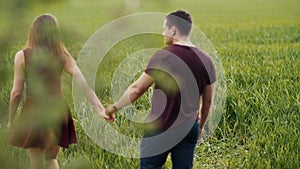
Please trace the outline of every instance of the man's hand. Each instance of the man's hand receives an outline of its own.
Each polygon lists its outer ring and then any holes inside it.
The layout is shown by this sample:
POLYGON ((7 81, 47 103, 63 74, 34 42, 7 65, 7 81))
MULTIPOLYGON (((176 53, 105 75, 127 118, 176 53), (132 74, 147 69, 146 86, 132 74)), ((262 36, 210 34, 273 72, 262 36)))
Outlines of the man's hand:
MULTIPOLYGON (((199 127, 201 128, 199 130, 199 134, 197 142, 198 146, 199 145, 203 142, 203 137, 202 139, 203 133, 203 128, 199 127)), ((198 122, 200 127, 200 125, 200 120, 198 122)))
POLYGON ((200 128, 198 140, 197 141, 198 145, 200 145, 203 141, 202 134, 202 130, 200 128))
POLYGON ((108 116, 111 122, 114 122, 115 121, 115 117, 114 113, 118 110, 114 107, 115 106, 111 104, 109 105, 105 108, 105 112, 106 116, 108 116))

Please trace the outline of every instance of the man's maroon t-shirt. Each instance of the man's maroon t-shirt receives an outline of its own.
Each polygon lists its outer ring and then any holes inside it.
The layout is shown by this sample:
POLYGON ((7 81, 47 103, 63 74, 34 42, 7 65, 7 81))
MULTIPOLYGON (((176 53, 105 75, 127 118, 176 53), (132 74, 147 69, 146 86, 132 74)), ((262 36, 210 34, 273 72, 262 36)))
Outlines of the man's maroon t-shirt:
POLYGON ((202 51, 195 47, 191 47, 174 44, 156 52, 149 61, 145 72, 153 78, 155 84, 152 99, 152 104, 151 111, 146 121, 155 123, 155 129, 161 131, 165 130, 172 126, 177 126, 186 121, 195 121, 197 118, 197 111, 199 110, 200 102, 200 98, 205 86, 214 83, 216 80, 215 68, 212 59, 202 51))

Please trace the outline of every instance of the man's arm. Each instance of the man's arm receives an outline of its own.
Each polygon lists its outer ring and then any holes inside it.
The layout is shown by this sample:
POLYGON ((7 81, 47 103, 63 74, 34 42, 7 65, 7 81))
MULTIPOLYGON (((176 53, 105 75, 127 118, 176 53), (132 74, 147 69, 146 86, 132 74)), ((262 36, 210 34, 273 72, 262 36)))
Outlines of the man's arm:
POLYGON ((140 96, 142 96, 153 83, 153 78, 147 74, 145 73, 143 73, 136 81, 129 86, 122 96, 117 102, 112 105, 109 105, 106 110, 106 112, 111 118, 115 112, 123 107, 124 107, 132 103, 137 100, 140 96))
POLYGON ((199 120, 200 118, 200 136, 198 140, 198 143, 200 140, 202 135, 202 131, 204 127, 206 121, 211 109, 213 101, 214 92, 214 88, 215 88, 214 84, 210 84, 212 85, 206 85, 202 94, 201 99, 201 100, 200 115, 199 120))

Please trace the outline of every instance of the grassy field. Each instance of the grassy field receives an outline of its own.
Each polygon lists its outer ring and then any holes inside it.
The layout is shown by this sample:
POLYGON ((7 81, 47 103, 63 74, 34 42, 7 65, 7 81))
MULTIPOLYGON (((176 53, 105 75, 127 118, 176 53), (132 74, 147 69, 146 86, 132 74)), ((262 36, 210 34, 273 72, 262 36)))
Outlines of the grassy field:
MULTIPOLYGON (((204 32, 214 45, 223 64, 225 71, 227 87, 226 104, 222 118, 214 135, 196 149, 194 168, 278 168, 293 169, 300 168, 300 136, 299 132, 300 118, 300 0, 269 0, 263 1, 255 0, 251 1, 241 0, 213 0, 190 1, 178 0, 150 1, 142 0, 139 9, 124 12, 124 6, 121 0, 110 2, 102 0, 68 0, 64 1, 42 0, 21 1, 23 0, 0 0, 0 51, 0 147, 0 169, 18 169, 29 168, 29 160, 24 150, 6 145, 6 129, 10 91, 12 86, 13 74, 13 61, 15 53, 24 46, 30 24, 35 16, 47 12, 54 14, 59 20, 67 47, 72 55, 76 58, 87 39, 98 29, 114 19, 133 12, 168 12, 178 9, 187 9, 193 16, 195 25, 204 32)), ((91 141, 79 124, 76 113, 74 115, 79 143, 59 153, 59 162, 63 169, 103 169, 126 169, 139 168, 139 159, 121 157, 104 150, 91 141)), ((112 72, 108 69, 114 65, 110 63, 106 68, 108 73, 98 76, 97 84, 103 82, 103 87, 96 86, 97 93, 105 105, 111 102, 108 91, 110 81, 101 79, 111 79, 112 72)), ((63 74, 65 95, 72 109, 72 103, 71 78, 63 74)), ((140 48, 133 39, 131 48, 125 50, 121 55, 125 56, 131 51, 140 48)), ((142 100, 140 104, 141 109, 149 106, 142 100)), ((171 168, 171 163, 168 159, 165 169, 171 168)))

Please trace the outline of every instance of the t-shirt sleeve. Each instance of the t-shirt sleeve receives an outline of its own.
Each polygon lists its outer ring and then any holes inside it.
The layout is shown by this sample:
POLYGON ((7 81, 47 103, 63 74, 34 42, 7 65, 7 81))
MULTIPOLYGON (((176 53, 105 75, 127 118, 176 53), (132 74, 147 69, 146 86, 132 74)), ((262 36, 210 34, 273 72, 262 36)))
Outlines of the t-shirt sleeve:
POLYGON ((211 58, 210 59, 210 56, 208 60, 209 66, 207 71, 208 75, 207 85, 209 85, 215 83, 217 79, 216 75, 216 71, 215 66, 211 58))
POLYGON ((163 65, 164 59, 165 59, 167 54, 162 50, 160 50, 156 52, 150 59, 145 70, 143 71, 152 77, 153 78, 154 78, 156 73, 158 72, 156 71, 160 71, 161 66, 163 65))

